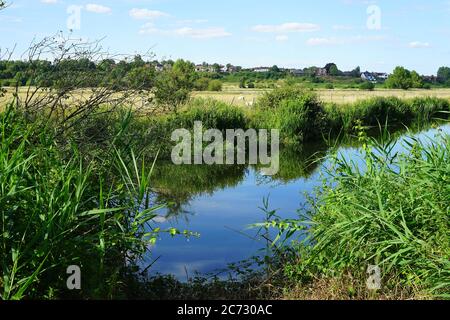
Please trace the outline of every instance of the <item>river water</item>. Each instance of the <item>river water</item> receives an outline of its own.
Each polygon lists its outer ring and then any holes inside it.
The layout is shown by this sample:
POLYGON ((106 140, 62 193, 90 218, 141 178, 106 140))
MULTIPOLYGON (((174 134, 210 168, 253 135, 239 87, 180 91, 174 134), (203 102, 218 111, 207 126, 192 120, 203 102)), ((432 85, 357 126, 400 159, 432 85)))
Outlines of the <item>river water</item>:
MULTIPOLYGON (((151 273, 170 274, 182 280, 196 272, 203 274, 210 273, 226 268, 228 264, 242 261, 258 254, 266 245, 266 241, 257 235, 257 229, 249 229, 249 225, 264 221, 265 215, 261 209, 264 198, 268 198, 270 209, 277 209, 280 216, 288 218, 298 217, 298 212, 305 212, 308 206, 307 195, 312 195, 316 187, 322 186, 322 180, 326 178, 326 170, 331 164, 326 158, 331 149, 324 143, 305 146, 300 150, 283 150, 280 157, 280 171, 278 175, 270 178, 263 176, 257 168, 248 166, 179 166, 161 163, 156 169, 154 179, 157 193, 154 200, 160 203, 169 202, 168 208, 160 211, 157 220, 160 228, 174 227, 183 230, 188 230, 199 233, 199 237, 184 238, 180 236, 173 238, 164 234, 145 258, 144 267, 152 263, 151 273)), ((411 136, 417 137, 426 142, 432 142, 439 132, 450 133, 450 125, 443 125, 437 129, 427 129, 416 133, 396 132, 392 135, 398 140, 393 152, 404 151, 404 140, 411 136)), ((360 164, 364 165, 357 140, 349 138, 340 142, 337 148, 339 154, 360 164)))

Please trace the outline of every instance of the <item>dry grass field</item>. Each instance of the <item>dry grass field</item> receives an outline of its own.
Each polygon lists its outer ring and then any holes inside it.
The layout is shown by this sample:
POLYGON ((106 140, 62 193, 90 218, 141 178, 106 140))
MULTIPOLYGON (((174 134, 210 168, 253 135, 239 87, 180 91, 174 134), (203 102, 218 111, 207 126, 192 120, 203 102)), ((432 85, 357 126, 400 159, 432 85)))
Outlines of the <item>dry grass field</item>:
MULTIPOLYGON (((438 89, 426 90, 422 89, 402 90, 380 89, 372 91, 367 91, 351 89, 336 89, 332 90, 320 89, 316 89, 315 91, 323 102, 331 102, 339 104, 351 103, 356 101, 373 97, 388 97, 393 96, 404 99, 419 97, 426 97, 430 96, 434 97, 450 99, 450 89, 438 89)), ((223 92, 194 92, 193 97, 211 98, 242 106, 249 106, 253 104, 259 96, 270 89, 242 89, 230 87, 224 87, 223 92)))
MULTIPOLYGON (((418 89, 406 90, 377 89, 373 91, 367 91, 351 89, 335 89, 333 90, 319 89, 314 90, 319 96, 322 101, 327 102, 331 102, 339 104, 351 103, 356 101, 373 97, 385 97, 394 96, 400 98, 428 97, 429 96, 441 98, 450 99, 450 88, 448 89, 436 89, 428 90, 418 89)), ((258 97, 271 89, 241 89, 236 86, 225 85, 222 92, 213 92, 205 91, 192 93, 192 97, 210 98, 219 100, 231 104, 242 106, 250 106, 254 105, 258 97)), ((0 98, 0 108, 5 105, 7 101, 11 101, 14 90, 10 87, 4 96, 0 98)), ((27 88, 19 88, 19 95, 25 96, 27 88)), ((80 92, 80 99, 84 94, 80 92)))

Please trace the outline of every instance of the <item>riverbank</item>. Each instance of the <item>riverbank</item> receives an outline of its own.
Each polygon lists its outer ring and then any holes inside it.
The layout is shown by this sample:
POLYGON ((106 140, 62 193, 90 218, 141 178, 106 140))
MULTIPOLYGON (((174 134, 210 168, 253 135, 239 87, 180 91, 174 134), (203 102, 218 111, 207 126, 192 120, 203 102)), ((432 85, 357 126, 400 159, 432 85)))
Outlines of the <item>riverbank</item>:
MULTIPOLYGON (((161 299, 165 290, 182 286, 185 294, 200 292, 207 286, 227 297, 238 290, 253 287, 258 290, 240 291, 243 297, 264 298, 270 296, 289 297, 289 290, 296 294, 290 283, 278 282, 284 279, 307 286, 315 282, 307 282, 328 268, 336 267, 331 256, 322 256, 324 265, 313 263, 309 278, 302 278, 305 265, 294 259, 309 253, 300 245, 281 250, 282 256, 268 255, 271 270, 262 274, 249 265, 250 274, 236 272, 242 276, 234 282, 192 279, 194 287, 173 280, 173 287, 158 279, 148 280, 143 276, 137 263, 160 238, 161 233, 186 238, 197 234, 171 226, 162 229, 157 222, 157 211, 164 205, 176 212, 178 208, 170 207, 171 195, 162 196, 155 204, 149 194, 158 191, 153 184, 153 161, 157 159, 156 165, 171 153, 170 135, 173 129, 192 128, 195 121, 202 121, 205 128, 227 129, 232 128, 276 128, 281 130, 283 147, 302 147, 308 142, 318 141, 326 143, 346 133, 354 135, 361 145, 370 145, 364 134, 366 127, 405 124, 415 122, 428 123, 446 115, 449 101, 429 98, 404 101, 394 98, 370 100, 343 108, 322 104, 315 95, 292 88, 284 88, 264 95, 254 110, 248 111, 215 101, 195 100, 172 114, 146 117, 131 111, 117 109, 113 112, 90 115, 68 130, 62 132, 58 124, 38 115, 33 117, 10 106, 1 115, 1 179, 2 228, 9 230, 1 238, 2 249, 1 261, 4 271, 0 283, 3 299, 110 298, 134 297, 134 291, 146 297, 145 289, 160 284, 161 299), (87 274, 83 291, 74 293, 65 288, 66 267, 79 264, 87 274), (222 284, 230 289, 224 293, 219 290, 222 284), (273 281, 267 281, 266 275, 273 273, 273 281), (277 288, 267 289, 267 285, 277 288)), ((376 163, 373 179, 386 182, 386 195, 414 192, 413 197, 419 199, 426 191, 418 185, 443 192, 429 196, 424 204, 413 203, 424 210, 420 216, 424 222, 407 228, 433 240, 424 246, 435 252, 446 252, 447 248, 433 239, 425 221, 439 226, 439 239, 445 241, 441 225, 445 224, 445 186, 445 166, 448 156, 443 150, 424 160, 429 162, 418 174, 422 177, 440 172, 444 174, 420 184, 413 179, 399 186, 394 184, 398 177, 383 170, 382 163, 376 163), (431 221, 426 212, 437 208, 442 212, 431 221)), ((408 261, 420 261, 419 265, 411 264, 408 268, 421 269, 406 276, 412 284, 418 283, 421 289, 432 290, 431 285, 423 280, 426 274, 432 274, 439 293, 447 288, 437 272, 445 254, 432 261, 427 251, 416 250, 408 261)), ((376 199, 347 187, 336 200, 354 197, 355 203, 377 204, 376 199)), ((218 175, 227 174, 222 186, 234 184, 247 169, 218 169, 218 175)), ((400 163, 406 177, 413 175, 420 166, 420 160, 414 158, 400 163)), ((185 180, 164 179, 164 172, 158 190, 167 193, 172 183, 187 185, 185 180)), ((390 246, 389 255, 400 258, 409 253, 412 241, 406 248, 390 246)), ((370 180, 364 179, 354 170, 354 181, 367 181, 362 185, 352 185, 364 190, 370 186, 370 180)), ((407 203, 390 201, 382 208, 404 209, 407 203)), ((207 189, 214 178, 209 172, 199 172, 207 189)), ((327 210, 339 210, 333 207, 323 207, 323 225, 339 217, 326 216, 327 210)), ((280 179, 286 181, 293 179, 290 169, 281 168, 280 179)), ((350 268, 355 257, 343 251, 338 261, 348 257, 345 267, 350 268)), ((367 231, 373 234, 366 244, 380 242, 368 223, 367 231)), ((409 288, 403 277, 406 269, 400 269, 400 275, 393 271, 393 279, 399 275, 402 284, 409 288)), ((298 170, 307 174, 312 168, 307 160, 298 170)), ((353 278, 360 279, 364 273, 349 269, 353 278)), ((330 242, 330 252, 337 253, 337 243, 330 242)), ((297 168, 300 162, 289 156, 290 164, 297 168)), ((426 155, 433 150, 418 147, 414 147, 426 155)), ((373 185, 372 191, 380 190, 380 185, 373 185)), ((354 208, 354 218, 361 214, 354 208)), ((195 192, 205 192, 194 178, 200 189, 195 192)), ((188 192, 179 197, 190 197, 188 192)), ((355 251, 361 243, 355 243, 355 251)))

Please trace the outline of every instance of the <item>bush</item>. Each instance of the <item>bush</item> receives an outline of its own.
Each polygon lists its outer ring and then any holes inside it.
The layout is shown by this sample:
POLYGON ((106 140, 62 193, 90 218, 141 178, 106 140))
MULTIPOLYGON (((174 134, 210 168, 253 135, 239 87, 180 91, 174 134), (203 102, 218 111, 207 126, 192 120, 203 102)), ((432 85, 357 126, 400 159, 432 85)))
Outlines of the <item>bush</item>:
POLYGON ((208 91, 215 91, 217 92, 222 91, 222 82, 219 80, 212 80, 208 85, 208 91))
POLYGON ((422 142, 411 137, 405 154, 395 153, 395 145, 389 135, 384 135, 384 143, 362 136, 365 146, 362 151, 364 170, 357 163, 348 161, 345 156, 335 155, 330 159, 331 167, 321 188, 317 190, 309 212, 305 214, 306 220, 283 220, 277 216, 262 225, 268 228, 275 226, 279 231, 279 238, 291 241, 294 233, 298 234, 295 258, 283 265, 286 276, 297 285, 308 283, 313 279, 333 278, 338 279, 349 274, 356 284, 365 284, 367 280, 367 269, 369 265, 376 265, 381 269, 382 293, 400 287, 408 288, 409 293, 448 298, 450 290, 450 223, 448 215, 450 208, 450 178, 448 174, 450 167, 450 136, 437 134, 432 143, 422 142))
POLYGON ((203 77, 204 78, 197 79, 194 84, 194 86, 195 90, 200 91, 204 91, 208 90, 209 85, 211 80, 209 78, 203 77))
POLYGON ((296 99, 302 97, 306 92, 302 89, 297 87, 291 86, 284 86, 274 90, 270 92, 265 93, 259 98, 257 102, 257 106, 262 109, 276 109, 280 107, 282 101, 288 99, 296 99))
POLYGON ((330 83, 329 83, 327 84, 326 84, 325 88, 330 90, 334 89, 334 85, 330 83))
POLYGON ((375 88, 375 84, 371 82, 367 81, 363 83, 358 87, 362 90, 364 90, 373 91, 375 88))
POLYGON ((146 222, 151 222, 153 215, 146 202, 149 178, 149 172, 142 163, 120 146, 111 145, 108 152, 99 153, 98 165, 89 160, 89 154, 83 154, 74 146, 66 148, 57 141, 54 127, 44 119, 44 127, 39 120, 30 124, 26 117, 9 107, 5 112, 0 113, 0 138, 2 142, 0 149, 0 207, 0 217, 1 241, 0 262, 3 271, 0 279, 0 299, 42 299, 75 295, 79 298, 110 298, 116 284, 119 271, 134 263, 130 257, 139 257, 147 251, 148 246, 156 241, 158 233, 148 233, 146 222), (83 270, 83 291, 72 293, 66 291, 66 268, 71 265, 79 265, 83 270))
POLYGON ((318 100, 316 95, 312 93, 306 93, 297 89, 289 88, 277 89, 261 98, 259 102, 260 110, 260 115, 255 118, 257 126, 270 129, 280 129, 282 144, 298 144, 313 139, 319 139, 326 126, 326 115, 321 103, 318 100))

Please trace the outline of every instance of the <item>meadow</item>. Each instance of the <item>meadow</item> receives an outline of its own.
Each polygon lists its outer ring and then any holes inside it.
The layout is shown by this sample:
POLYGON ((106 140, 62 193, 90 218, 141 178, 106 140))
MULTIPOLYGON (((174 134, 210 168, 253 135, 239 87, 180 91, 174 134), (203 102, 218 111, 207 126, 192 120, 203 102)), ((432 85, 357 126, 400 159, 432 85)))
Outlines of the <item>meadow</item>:
MULTIPOLYGON (((433 97, 446 99, 450 99, 450 89, 445 88, 421 89, 415 89, 405 90, 378 88, 372 91, 353 89, 347 89, 339 88, 333 89, 315 88, 314 91, 318 96, 321 101, 339 104, 344 104, 375 97, 395 97, 403 99, 408 99, 422 97, 433 97)), ((254 105, 259 97, 266 92, 274 90, 272 89, 242 89, 236 84, 225 84, 221 92, 196 91, 192 93, 192 97, 208 98, 215 99, 230 104, 248 107, 254 105)))

